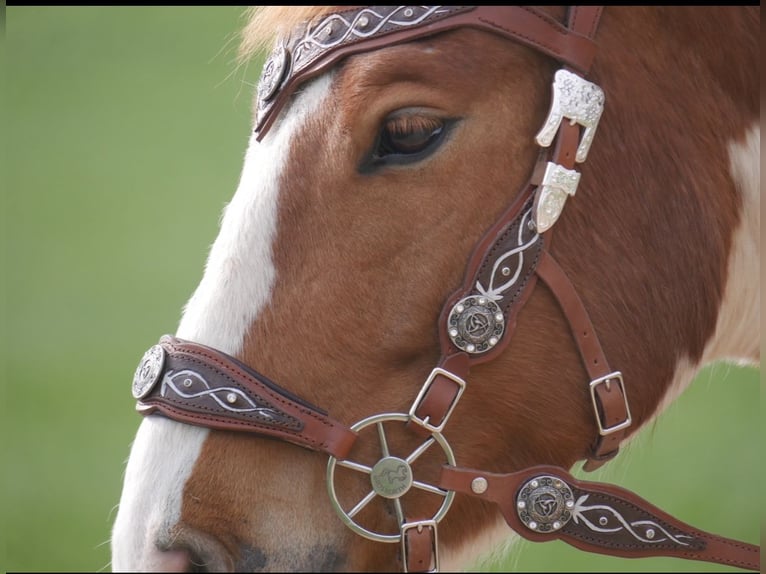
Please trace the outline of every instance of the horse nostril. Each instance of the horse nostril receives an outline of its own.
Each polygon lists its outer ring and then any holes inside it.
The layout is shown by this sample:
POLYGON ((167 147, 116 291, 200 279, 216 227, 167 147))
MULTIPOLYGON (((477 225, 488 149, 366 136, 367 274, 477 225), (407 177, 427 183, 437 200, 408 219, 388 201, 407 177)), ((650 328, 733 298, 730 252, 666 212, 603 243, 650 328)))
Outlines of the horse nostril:
POLYGON ((189 561, 185 572, 194 573, 205 573, 209 572, 207 562, 200 557, 193 553, 187 551, 187 556, 189 557, 189 561))
POLYGON ((157 570, 164 572, 201 572, 205 570, 195 570, 196 566, 192 557, 188 551, 184 549, 173 549, 171 550, 164 550, 157 553, 155 557, 157 570))

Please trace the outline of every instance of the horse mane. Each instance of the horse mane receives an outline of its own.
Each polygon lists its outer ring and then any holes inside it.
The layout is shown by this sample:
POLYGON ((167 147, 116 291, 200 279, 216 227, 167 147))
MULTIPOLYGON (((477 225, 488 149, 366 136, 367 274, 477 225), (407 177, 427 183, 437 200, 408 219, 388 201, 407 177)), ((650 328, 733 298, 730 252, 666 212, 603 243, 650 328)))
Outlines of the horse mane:
POLYGON ((246 23, 241 34, 241 41, 238 52, 238 59, 242 62, 247 61, 259 52, 270 49, 276 38, 287 33, 300 23, 330 13, 338 11, 342 7, 332 6, 258 6, 248 8, 245 13, 246 23))

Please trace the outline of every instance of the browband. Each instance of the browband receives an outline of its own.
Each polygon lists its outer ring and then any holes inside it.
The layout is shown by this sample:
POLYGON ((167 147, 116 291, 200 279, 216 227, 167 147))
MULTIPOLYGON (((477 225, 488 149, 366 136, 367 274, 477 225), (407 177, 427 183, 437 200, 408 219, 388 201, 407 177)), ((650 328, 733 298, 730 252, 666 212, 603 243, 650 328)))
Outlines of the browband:
POLYGON ((461 27, 473 27, 499 34, 533 48, 556 59, 581 72, 587 72, 597 51, 592 39, 568 28, 538 9, 527 6, 376 6, 350 9, 330 15, 296 28, 287 38, 282 39, 266 61, 257 90, 258 99, 255 130, 258 141, 263 138, 290 96, 299 85, 325 71, 342 58, 384 46, 389 46, 461 27))

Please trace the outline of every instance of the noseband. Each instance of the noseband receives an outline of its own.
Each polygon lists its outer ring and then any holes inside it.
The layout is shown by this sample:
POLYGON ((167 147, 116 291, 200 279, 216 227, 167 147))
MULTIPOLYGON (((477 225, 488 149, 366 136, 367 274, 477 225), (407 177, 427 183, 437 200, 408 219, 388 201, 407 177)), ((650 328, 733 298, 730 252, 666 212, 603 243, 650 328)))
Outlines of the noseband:
POLYGON ((585 307, 568 277, 549 252, 555 224, 568 197, 575 194, 580 176, 574 166, 585 161, 605 103, 601 88, 585 79, 596 53, 594 38, 602 7, 570 7, 566 27, 536 8, 515 6, 492 7, 454 6, 380 6, 350 9, 299 27, 281 41, 265 64, 258 88, 257 137, 262 139, 297 86, 322 73, 344 57, 462 27, 483 29, 541 51, 564 65, 555 74, 550 112, 536 139, 541 152, 528 184, 478 243, 469 260, 462 285, 446 301, 439 319, 441 357, 406 413, 382 413, 363 419, 349 428, 229 355, 202 345, 165 336, 145 354, 134 375, 133 393, 142 414, 160 413, 174 420, 215 429, 241 431, 273 437, 330 455, 327 474, 329 496, 341 520, 355 532, 372 540, 401 544, 403 571, 439 571, 437 525, 449 510, 456 492, 494 502, 511 528, 532 542, 560 539, 582 550, 625 557, 671 556, 731 565, 757 571, 761 552, 757 546, 716 536, 689 526, 621 487, 577 480, 561 467, 539 465, 506 475, 457 467, 453 452, 442 432, 466 387, 470 367, 496 358, 511 341, 518 315, 540 279, 552 291, 568 323, 589 377, 589 391, 598 433, 593 439, 584 469, 594 470, 615 456, 632 422, 623 375, 609 366, 585 307), (395 535, 368 530, 354 519, 375 496, 392 500, 400 527, 395 535), (336 491, 336 469, 340 466, 369 476, 372 491, 351 509, 344 509, 336 491), (400 499, 412 488, 441 496, 443 501, 433 516, 408 516, 400 499), (445 462, 436 485, 417 480, 411 465, 430 447, 440 448, 445 462), (352 448, 366 428, 376 429, 382 456, 373 466, 347 459, 352 448), (396 456, 389 451, 384 425, 403 425, 423 442, 408 455, 396 456))

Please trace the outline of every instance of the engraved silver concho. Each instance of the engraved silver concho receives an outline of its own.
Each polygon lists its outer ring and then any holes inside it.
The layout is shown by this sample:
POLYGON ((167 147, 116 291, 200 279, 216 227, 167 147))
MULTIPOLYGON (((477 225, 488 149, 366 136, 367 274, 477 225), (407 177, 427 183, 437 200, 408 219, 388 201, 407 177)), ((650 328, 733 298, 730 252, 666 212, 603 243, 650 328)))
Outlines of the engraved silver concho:
POLYGON ((574 502, 572 490, 564 481, 554 476, 543 475, 534 478, 525 483, 519 491, 516 500, 516 508, 520 519, 531 530, 544 533, 552 532, 560 529, 571 519, 574 502))
POLYGON ((484 352, 495 346, 503 335, 505 324, 505 318, 499 306, 487 297, 476 295, 472 295, 464 298, 457 303, 450 312, 447 329, 451 339, 457 347, 469 353, 476 354, 484 352))
POLYGON ((159 345, 154 345, 144 354, 135 372, 132 385, 132 393, 135 399, 140 399, 148 395, 159 380, 162 372, 165 360, 165 351, 163 347, 159 345))
POLYGON ((257 90, 258 99, 262 102, 266 102, 273 98, 286 75, 289 67, 290 59, 288 51, 282 45, 278 45, 270 55, 263 67, 257 90))

